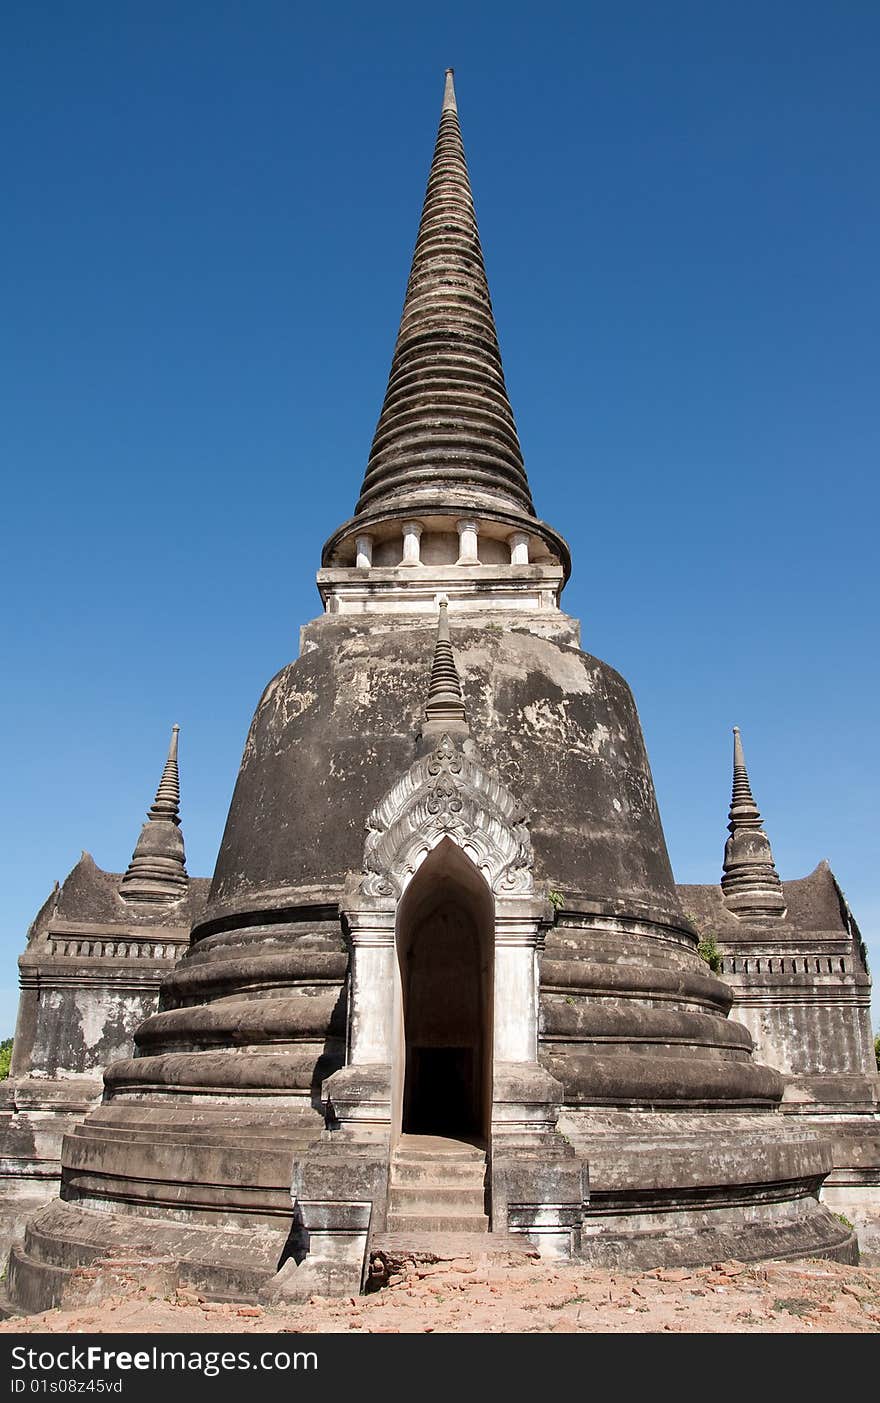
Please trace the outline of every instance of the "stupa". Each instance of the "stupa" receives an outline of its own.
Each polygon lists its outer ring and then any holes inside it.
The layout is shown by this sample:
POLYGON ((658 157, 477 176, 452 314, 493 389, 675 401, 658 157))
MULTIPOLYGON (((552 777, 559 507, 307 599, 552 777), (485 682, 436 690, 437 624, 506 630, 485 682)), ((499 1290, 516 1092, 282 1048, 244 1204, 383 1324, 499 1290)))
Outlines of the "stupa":
MULTIPOLYGON (((10 1262, 10 1294, 31 1310, 58 1302, 71 1269, 112 1251, 176 1261, 182 1279, 213 1295, 262 1298, 361 1289, 371 1256, 387 1238, 480 1233, 535 1244, 546 1255, 630 1266, 805 1255, 856 1259, 854 1233, 818 1199, 834 1160, 830 1141, 801 1117, 780 1114, 784 1077, 754 1058, 751 1032, 728 1017, 735 994, 698 954, 698 932, 673 879, 637 710, 624 678, 580 647, 579 626, 560 606, 571 562, 564 538, 536 515, 503 372, 450 71, 389 382, 355 512, 325 543, 317 580, 324 612, 303 629, 300 655, 266 686, 250 728, 210 891, 195 908, 188 950, 162 982, 158 1009, 137 1028, 133 1053, 106 1068, 103 1099, 64 1139, 59 1197, 36 1213, 10 1262)), ((162 845, 148 822, 119 898, 182 900, 185 874, 167 791, 162 845)), ((780 911, 782 898, 752 829, 734 832, 723 890, 730 909, 747 910, 758 864, 761 898, 780 911)))

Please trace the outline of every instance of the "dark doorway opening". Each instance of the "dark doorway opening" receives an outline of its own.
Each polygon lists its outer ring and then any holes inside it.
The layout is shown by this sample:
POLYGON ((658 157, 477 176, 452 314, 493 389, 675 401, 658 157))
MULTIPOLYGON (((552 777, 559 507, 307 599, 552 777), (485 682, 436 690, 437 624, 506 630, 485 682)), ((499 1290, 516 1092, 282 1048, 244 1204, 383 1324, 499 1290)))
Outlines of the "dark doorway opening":
POLYGON ((482 1129, 475 1050, 468 1047, 418 1047, 409 1045, 408 1049, 403 1128, 405 1133, 428 1134, 467 1138, 479 1135, 482 1129))
POLYGON ((398 925, 398 944, 403 1002, 403 1050, 404 1059, 402 1133, 482 1140, 487 1137, 491 1106, 493 904, 489 889, 478 870, 451 840, 445 839, 423 862, 403 898, 398 925))

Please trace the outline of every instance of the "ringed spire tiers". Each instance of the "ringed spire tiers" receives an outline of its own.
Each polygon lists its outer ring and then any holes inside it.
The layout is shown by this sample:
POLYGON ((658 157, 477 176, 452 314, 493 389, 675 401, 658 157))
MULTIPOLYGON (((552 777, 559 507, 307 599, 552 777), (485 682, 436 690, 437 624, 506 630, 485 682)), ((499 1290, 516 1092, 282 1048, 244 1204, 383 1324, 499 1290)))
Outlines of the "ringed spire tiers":
MULTIPOLYGON (((563 566, 563 584, 570 570, 569 550, 560 535, 536 517, 504 374, 458 116, 452 69, 447 70, 438 132, 389 379, 354 516, 332 535, 323 551, 323 566, 385 564, 387 552, 372 552, 408 522, 430 534, 456 533, 456 517, 473 519, 475 536, 510 547, 505 564, 550 563, 563 566), (523 536, 523 541, 512 545, 513 535, 523 536)), ((491 546, 485 555, 459 556, 458 564, 498 563, 503 557, 491 546)), ((412 555, 396 563, 419 563, 412 555)))
POLYGON ((188 884, 183 836, 180 827, 179 803, 180 797, 178 760, 178 744, 179 726, 174 724, 168 754, 154 801, 149 810, 130 863, 120 885, 120 893, 126 900, 148 902, 177 901, 185 894, 188 884))
POLYGON ((425 720, 431 728, 467 729, 467 714, 463 699, 461 684, 451 644, 448 616, 448 601, 443 597, 439 603, 439 619, 428 696, 425 708, 425 720))
POLYGON ((452 70, 448 70, 441 118, 389 381, 356 510, 358 516, 389 506, 417 507, 429 497, 465 494, 470 507, 478 495, 488 504, 534 516, 534 509, 504 375, 455 100, 452 70))
POLYGON ((726 843, 721 884, 726 907, 739 916, 780 916, 784 914, 786 905, 781 882, 773 858, 770 842, 762 827, 762 820, 751 790, 739 727, 734 727, 734 761, 733 784, 728 826, 730 835, 726 843))

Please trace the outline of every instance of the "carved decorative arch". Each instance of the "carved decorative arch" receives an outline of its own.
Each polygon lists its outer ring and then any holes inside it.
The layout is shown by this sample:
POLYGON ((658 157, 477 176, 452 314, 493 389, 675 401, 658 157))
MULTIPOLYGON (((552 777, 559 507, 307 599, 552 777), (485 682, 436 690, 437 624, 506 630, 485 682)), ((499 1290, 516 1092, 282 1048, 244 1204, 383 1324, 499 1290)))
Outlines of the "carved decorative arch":
POLYGON ((500 895, 527 895, 533 892, 532 868, 533 856, 526 812, 521 802, 499 781, 444 733, 433 752, 417 760, 395 784, 368 817, 361 891, 366 895, 398 898, 423 860, 445 837, 455 842, 481 871, 492 891, 500 895))

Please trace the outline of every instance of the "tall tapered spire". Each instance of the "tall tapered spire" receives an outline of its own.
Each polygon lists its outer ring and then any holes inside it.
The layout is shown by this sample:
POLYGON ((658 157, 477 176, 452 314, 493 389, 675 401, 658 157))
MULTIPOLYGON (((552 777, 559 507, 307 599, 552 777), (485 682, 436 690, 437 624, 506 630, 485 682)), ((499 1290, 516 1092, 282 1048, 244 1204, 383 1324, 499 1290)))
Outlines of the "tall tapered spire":
POLYGON ((555 612, 571 567, 568 544, 552 526, 536 517, 505 380, 459 123, 453 71, 446 71, 440 121, 388 384, 355 512, 324 542, 318 584, 327 612, 428 612, 438 589, 453 584, 447 567, 457 567, 451 596, 453 612, 463 604, 492 606, 502 592, 505 603, 527 613, 555 612))
POLYGON ((120 893, 127 901, 166 902, 179 900, 186 891, 188 880, 185 864, 185 853, 179 813, 178 726, 174 724, 167 758, 154 801, 149 810, 130 863, 120 885, 120 893))
POLYGON ((734 760, 733 785, 728 827, 730 835, 726 843, 721 883, 726 906, 737 916, 779 916, 785 912, 785 901, 781 882, 774 863, 770 842, 762 827, 762 820, 751 790, 739 728, 734 726, 734 760))
POLYGON ((463 699, 461 685, 451 645, 448 615, 448 602, 443 598, 439 604, 439 620, 427 702, 425 708, 425 717, 432 729, 467 729, 467 714, 463 699))
POLYGON ((460 505, 473 510, 483 506, 534 518, 534 509, 506 387, 458 117, 452 69, 446 75, 440 123, 389 381, 356 511, 361 516, 399 507, 422 511, 460 505))

